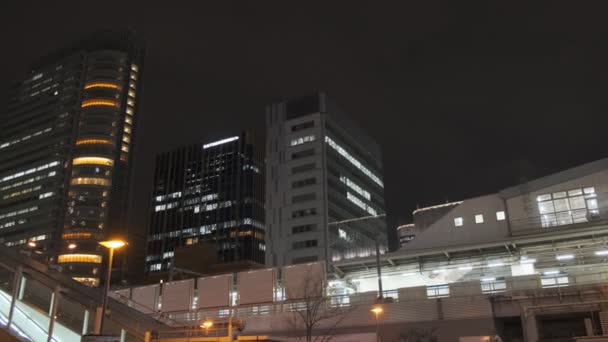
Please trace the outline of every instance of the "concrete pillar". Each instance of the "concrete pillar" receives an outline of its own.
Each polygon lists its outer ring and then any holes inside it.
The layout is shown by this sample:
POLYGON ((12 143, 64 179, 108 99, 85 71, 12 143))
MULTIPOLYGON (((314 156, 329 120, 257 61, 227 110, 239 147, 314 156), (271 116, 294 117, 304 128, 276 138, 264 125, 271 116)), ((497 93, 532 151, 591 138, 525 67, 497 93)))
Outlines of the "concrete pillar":
POLYGON ((19 300, 23 300, 26 284, 26 278, 22 276, 21 279, 19 290, 18 297, 19 300))
POLYGON ((90 316, 90 312, 89 310, 85 310, 84 313, 82 331, 82 335, 86 335, 88 332, 88 328, 90 316))
POLYGON ((586 333, 586 336, 594 336, 594 332, 593 325, 591 318, 585 318, 584 321, 586 333))
POLYGON ((537 342, 539 338, 537 322, 535 315, 532 313, 527 313, 524 309, 524 313, 522 315, 522 323, 524 338, 524 342, 537 342))
POLYGON ((94 326, 94 334, 99 335, 100 335, 101 331, 101 324, 103 312, 102 311, 102 307, 97 307, 96 310, 94 326))
POLYGON ((121 329, 120 338, 120 342, 126 342, 126 331, 123 329, 121 329))
POLYGON ((146 331, 144 337, 144 342, 151 342, 151 333, 150 331, 146 331))
POLYGON ((13 316, 15 306, 19 292, 21 279, 23 278, 22 275, 22 266, 18 266, 13 276, 12 293, 10 307, 9 309, 7 327, 10 328, 13 316))
POLYGON ((51 298, 51 302, 49 316, 50 317, 48 329, 48 335, 47 342, 52 342, 53 340, 53 335, 54 325, 56 318, 59 300, 60 298, 59 286, 56 286, 54 290, 51 298))

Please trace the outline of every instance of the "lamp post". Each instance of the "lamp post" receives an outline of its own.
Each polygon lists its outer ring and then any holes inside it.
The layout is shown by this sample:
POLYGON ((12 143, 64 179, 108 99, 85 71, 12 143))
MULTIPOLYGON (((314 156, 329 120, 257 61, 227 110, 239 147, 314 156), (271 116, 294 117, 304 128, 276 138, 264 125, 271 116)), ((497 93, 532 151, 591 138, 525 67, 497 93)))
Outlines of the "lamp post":
POLYGON ((103 330, 103 326, 109 293, 111 276, 114 250, 122 247, 126 245, 126 242, 119 240, 100 241, 99 244, 109 249, 109 255, 107 268, 107 272, 105 282, 105 286, 102 305, 101 317, 99 327, 99 334, 102 334, 103 330))
POLYGON ((213 326, 213 322, 210 320, 205 320, 201 325, 201 327, 205 329, 205 334, 208 335, 208 333, 209 329, 213 326))
POLYGON ((380 342, 379 331, 379 315, 383 312, 383 308, 380 306, 376 306, 369 310, 375 314, 376 324, 376 341, 379 342, 380 342))

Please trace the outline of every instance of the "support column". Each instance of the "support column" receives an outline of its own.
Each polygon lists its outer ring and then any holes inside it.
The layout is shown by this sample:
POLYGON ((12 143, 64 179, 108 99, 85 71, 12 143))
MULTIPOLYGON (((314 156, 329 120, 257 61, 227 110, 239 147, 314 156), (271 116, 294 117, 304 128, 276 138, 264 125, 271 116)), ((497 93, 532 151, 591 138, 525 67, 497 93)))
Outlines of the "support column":
POLYGON ((103 313, 102 311, 102 307, 97 307, 96 310, 94 326, 94 334, 99 335, 100 335, 101 331, 101 322, 103 313))
POLYGON ((26 284, 27 277, 26 279, 23 275, 21 278, 21 282, 19 288, 18 298, 19 300, 23 300, 26 284))
POLYGON ((538 329, 536 317, 533 313, 527 313, 525 309, 522 315, 522 323, 524 339, 525 342, 538 342, 538 329))
POLYGON ((144 337, 144 342, 151 342, 151 333, 150 331, 146 331, 144 337))
POLYGON ((18 266, 13 277, 11 304, 10 305, 8 316, 7 328, 10 328, 13 316, 15 306, 19 292, 22 275, 23 271, 22 266, 18 266))
POLYGON ((126 331, 123 329, 121 329, 120 338, 120 342, 126 342, 126 331))
POLYGON ((60 297, 60 290, 59 286, 55 286, 53 294, 51 300, 51 306, 49 314, 50 316, 48 331, 48 335, 47 342, 52 342, 53 338, 53 335, 54 325, 57 313, 58 305, 60 297))
POLYGON ((82 330, 82 334, 80 335, 86 335, 88 332, 88 327, 90 315, 90 311, 89 310, 85 310, 84 313, 83 323, 82 330))

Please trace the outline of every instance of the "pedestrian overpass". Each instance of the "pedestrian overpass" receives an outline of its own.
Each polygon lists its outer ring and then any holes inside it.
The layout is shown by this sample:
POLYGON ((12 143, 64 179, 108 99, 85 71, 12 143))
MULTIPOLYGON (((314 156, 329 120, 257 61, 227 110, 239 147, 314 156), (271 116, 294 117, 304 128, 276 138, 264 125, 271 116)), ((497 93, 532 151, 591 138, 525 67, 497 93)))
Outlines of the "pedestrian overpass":
MULTIPOLYGON (((86 287, 55 269, 32 259, 27 256, 9 248, 0 248, 0 329, 4 335, 8 332, 18 340, 27 341, 46 341, 67 342, 80 341, 83 335, 92 334, 96 329, 95 324, 99 321, 100 309, 103 297, 103 289, 86 287)), ((109 297, 107 316, 104 323, 104 335, 119 336, 121 341, 144 341, 148 331, 172 330, 161 315, 154 318, 109 297)))

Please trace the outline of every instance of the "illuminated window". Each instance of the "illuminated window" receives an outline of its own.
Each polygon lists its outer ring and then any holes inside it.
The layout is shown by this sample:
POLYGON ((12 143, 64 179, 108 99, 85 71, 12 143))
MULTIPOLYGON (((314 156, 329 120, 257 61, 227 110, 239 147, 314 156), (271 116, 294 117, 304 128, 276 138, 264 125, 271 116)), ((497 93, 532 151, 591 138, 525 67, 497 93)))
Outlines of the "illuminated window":
POLYGON ((59 255, 57 259, 58 263, 91 263, 102 264, 102 256, 98 255, 90 254, 65 254, 63 255, 59 255))
POLYGON ((538 207, 541 218, 542 227, 547 227, 584 222, 599 216, 597 197, 594 187, 588 187, 586 188, 555 192, 551 194, 545 194, 537 196, 538 207))
POLYGON ((135 98, 136 96, 136 94, 134 90, 129 90, 128 93, 129 96, 135 98))
POLYGON ((128 153, 129 149, 129 147, 127 145, 123 144, 121 148, 121 152, 122 151, 126 153, 128 153))
POLYGON ((76 142, 76 145, 80 145, 99 144, 112 144, 112 141, 105 139, 81 139, 76 142))
POLYGON ((135 106, 135 101, 132 99, 128 99, 127 102, 128 105, 131 106, 135 106))
POLYGON ((378 176, 374 174, 368 169, 358 160, 347 152, 344 148, 339 145, 333 140, 327 136, 325 138, 326 143, 342 156, 346 159, 353 165, 371 179, 377 184, 381 187, 383 187, 383 183, 378 176))
POLYGON ((91 82, 93 83, 89 83, 85 84, 84 89, 98 88, 102 88, 111 89, 120 90, 120 87, 117 85, 112 83, 102 82, 91 82))
POLYGON ((310 142, 312 142, 316 140, 316 137, 313 133, 313 135, 309 135, 296 138, 291 140, 290 145, 291 146, 295 146, 310 142))
POLYGON ((125 112, 130 115, 133 115, 134 111, 133 112, 133 108, 129 107, 128 106, 125 112))
POLYGON ((131 117, 127 116, 125 116, 125 123, 130 124, 134 123, 133 122, 131 117))
POLYGON ((124 142, 129 143, 130 141, 130 136, 128 135, 123 135, 122 140, 124 142))
POLYGON ((427 298, 431 299, 432 298, 445 298, 450 296, 450 289, 448 285, 437 285, 435 286, 427 286, 427 298))
POLYGON ((83 239, 88 239, 92 237, 92 233, 80 232, 78 233, 65 233, 61 236, 64 240, 83 239))
POLYGON ((483 214, 478 214, 476 215, 475 216, 475 222, 476 224, 483 223, 484 221, 483 214))
POLYGON ((377 211, 370 206, 366 204, 361 200, 360 199, 349 192, 347 192, 347 199, 365 211, 367 211, 370 215, 375 216, 377 215, 377 211))
POLYGON ((132 88, 136 88, 136 83, 132 81, 129 82, 129 87, 132 88))
POLYGON ((113 166, 114 163, 112 159, 101 157, 77 157, 79 158, 74 158, 73 163, 73 165, 98 165, 109 166, 113 166))
POLYGON ((108 186, 111 184, 109 180, 103 178, 93 177, 80 177, 71 180, 71 185, 93 185, 108 186))
POLYGON ((487 294, 488 294, 498 293, 506 291, 506 284, 505 280, 501 278, 497 279, 498 278, 489 277, 491 278, 482 278, 481 281, 481 285, 482 293, 487 294))
POLYGON ((506 218, 506 216, 504 211, 497 211, 496 214, 496 219, 499 221, 505 220, 506 218))
POLYGON ((85 285, 93 287, 98 287, 100 282, 98 278, 82 277, 73 277, 74 280, 84 284, 85 285))
POLYGON ((118 108, 119 106, 118 102, 112 100, 96 99, 91 99, 89 100, 84 100, 82 103, 81 107, 84 108, 92 106, 105 106, 114 107, 118 108))
POLYGON ((456 217, 458 218, 454 218, 454 223, 456 227, 464 226, 463 225, 463 218, 461 217, 456 217))
POLYGON ((126 125, 125 124, 123 131, 127 133, 131 133, 132 131, 130 126, 126 125))
POLYGON ((138 72, 138 66, 135 64, 131 64, 131 70, 135 72, 138 72))
POLYGON ((131 73, 130 76, 131 79, 133 80, 137 80, 137 75, 135 73, 131 73))
POLYGON ((346 177, 342 176, 341 175, 340 180, 340 181, 347 185, 348 187, 356 192, 363 197, 368 200, 371 200, 371 196, 369 192, 368 192, 362 188, 357 184, 346 177))

